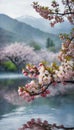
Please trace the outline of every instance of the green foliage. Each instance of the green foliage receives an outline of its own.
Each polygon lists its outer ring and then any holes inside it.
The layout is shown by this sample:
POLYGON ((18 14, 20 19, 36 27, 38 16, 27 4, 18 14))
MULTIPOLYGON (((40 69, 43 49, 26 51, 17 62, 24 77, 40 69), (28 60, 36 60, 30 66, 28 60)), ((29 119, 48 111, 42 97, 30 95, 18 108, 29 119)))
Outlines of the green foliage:
POLYGON ((55 47, 54 46, 47 49, 52 52, 56 52, 57 51, 55 47))
POLYGON ((53 62, 52 64, 52 68, 56 70, 59 70, 59 67, 56 62, 53 62))
POLYGON ((12 71, 16 71, 17 69, 18 68, 14 65, 16 64, 14 64, 10 61, 5 61, 3 64, 4 68, 7 70, 12 71))
POLYGON ((68 61, 70 61, 72 57, 70 56, 65 56, 65 59, 68 61))
POLYGON ((47 61, 43 61, 41 62, 43 65, 47 65, 49 63, 47 61))
POLYGON ((30 46, 34 48, 34 50, 40 50, 41 48, 41 46, 37 43, 35 41, 31 41, 33 42, 30 42, 30 46))
POLYGON ((54 52, 58 51, 56 49, 56 47, 52 39, 51 38, 47 38, 46 44, 46 48, 50 51, 54 52))
POLYGON ((49 38, 47 38, 46 44, 46 48, 53 47, 55 46, 54 42, 52 42, 54 41, 49 38))

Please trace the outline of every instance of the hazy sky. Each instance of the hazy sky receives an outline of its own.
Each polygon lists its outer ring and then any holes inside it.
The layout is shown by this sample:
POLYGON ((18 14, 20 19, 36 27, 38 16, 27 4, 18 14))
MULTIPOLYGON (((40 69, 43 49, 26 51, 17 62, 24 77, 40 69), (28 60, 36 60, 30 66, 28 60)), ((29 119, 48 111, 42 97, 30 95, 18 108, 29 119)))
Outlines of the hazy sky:
MULTIPOLYGON (((32 6, 32 2, 35 1, 39 1, 40 4, 45 5, 50 5, 50 1, 53 1, 51 0, 0 0, 0 13, 6 14, 11 17, 16 18, 17 17, 29 15, 29 16, 40 17, 38 14, 39 13, 36 13, 32 6)), ((58 1, 60 0, 56 0, 58 1)))

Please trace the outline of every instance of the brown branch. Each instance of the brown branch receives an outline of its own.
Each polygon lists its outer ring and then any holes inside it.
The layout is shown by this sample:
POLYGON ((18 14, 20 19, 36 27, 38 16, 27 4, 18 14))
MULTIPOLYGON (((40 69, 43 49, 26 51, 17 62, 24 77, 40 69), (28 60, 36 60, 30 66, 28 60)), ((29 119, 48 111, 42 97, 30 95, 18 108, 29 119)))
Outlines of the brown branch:
POLYGON ((67 5, 69 9, 70 13, 71 11, 71 7, 70 9, 69 1, 67 0, 67 5))
POLYGON ((60 13, 56 12, 58 13, 52 12, 51 13, 51 14, 55 15, 53 14, 63 16, 65 15, 74 14, 74 12, 62 13, 60 13))
POLYGON ((74 37, 71 37, 70 40, 71 42, 74 38, 74 37))
POLYGON ((49 83, 48 85, 46 84, 42 85, 41 88, 42 88, 46 85, 45 89, 44 89, 41 91, 37 93, 31 92, 30 94, 29 92, 30 96, 35 96, 39 95, 43 93, 48 89, 49 85, 51 85, 52 83, 53 82, 49 83))
MULTIPOLYGON (((49 86, 53 84, 53 82, 52 82, 48 84, 41 85, 40 88, 41 91, 36 93, 33 91, 31 92, 27 90, 24 90, 30 94, 30 96, 36 96, 41 94, 45 92, 49 87, 49 86), (44 86, 45 88, 43 90, 41 90, 44 86), (45 86, 46 86, 47 87, 45 87, 45 86)), ((72 80, 70 81, 64 81, 65 83, 69 83, 74 84, 74 81, 72 80)), ((61 81, 57 81, 56 83, 61 83, 61 81)))
POLYGON ((58 129, 69 130, 74 130, 74 127, 66 127, 62 125, 57 126, 55 123, 55 127, 53 123, 52 125, 50 124, 49 123, 49 127, 52 126, 50 127, 54 127, 58 129))
POLYGON ((16 67, 18 70, 18 65, 16 63, 12 58, 13 57, 7 56, 6 56, 16 67))
POLYGON ((55 128, 65 130, 74 130, 74 127, 65 127, 64 125, 60 125, 52 124, 44 125, 43 122, 41 127, 41 124, 35 122, 34 125, 35 127, 35 125, 38 126, 39 126, 44 130, 43 128, 45 128, 45 130, 49 130, 48 129, 50 130, 55 128))

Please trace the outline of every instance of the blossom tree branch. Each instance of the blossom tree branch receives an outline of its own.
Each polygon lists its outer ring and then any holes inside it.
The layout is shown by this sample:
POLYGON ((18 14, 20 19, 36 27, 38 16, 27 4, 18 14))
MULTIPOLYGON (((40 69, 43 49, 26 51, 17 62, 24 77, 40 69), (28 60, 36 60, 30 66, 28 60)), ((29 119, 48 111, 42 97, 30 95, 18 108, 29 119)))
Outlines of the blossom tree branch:
MULTIPOLYGON (((39 64, 39 66, 32 65, 30 64, 27 65, 25 70, 22 71, 24 75, 29 77, 33 79, 30 83, 27 84, 23 87, 19 87, 18 91, 19 95, 23 97, 25 100, 29 101, 33 100, 36 96, 40 96, 44 97, 48 96, 49 93, 50 95, 50 86, 52 85, 56 85, 57 87, 57 84, 63 83, 63 85, 67 83, 69 83, 74 84, 74 30, 73 28, 70 34, 60 34, 60 37, 63 41, 61 49, 59 53, 58 57, 60 61, 60 65, 54 62, 53 63, 49 65, 42 63, 39 64)), ((74 11, 73 7, 74 3, 74 0, 62 0, 62 5, 63 3, 64 8, 63 12, 60 12, 60 6, 56 1, 52 1, 51 5, 53 8, 53 9, 39 5, 38 2, 33 2, 33 7, 43 18, 47 19, 52 23, 50 23, 52 27, 56 24, 60 22, 60 23, 64 21, 64 17, 66 17, 72 25, 73 23, 74 25, 74 11)))
POLYGON ((59 23, 64 22, 64 17, 66 17, 69 21, 70 22, 73 24, 74 24, 74 1, 72 0, 62 0, 61 3, 63 5, 64 9, 61 13, 60 8, 59 2, 58 4, 56 1, 52 1, 51 5, 52 9, 51 8, 39 5, 38 2, 33 2, 33 7, 36 11, 37 12, 44 18, 49 20, 52 27, 56 24, 59 23))

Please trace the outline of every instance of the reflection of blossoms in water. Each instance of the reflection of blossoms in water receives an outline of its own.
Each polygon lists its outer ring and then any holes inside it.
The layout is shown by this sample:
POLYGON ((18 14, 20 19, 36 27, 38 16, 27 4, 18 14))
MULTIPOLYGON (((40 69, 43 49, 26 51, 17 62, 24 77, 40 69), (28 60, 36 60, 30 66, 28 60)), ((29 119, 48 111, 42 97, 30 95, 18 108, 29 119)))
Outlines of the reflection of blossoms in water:
POLYGON ((20 106, 24 104, 25 104, 23 99, 22 98, 18 96, 18 94, 16 90, 12 90, 11 92, 11 90, 6 92, 5 90, 1 90, 1 92, 0 96, 3 97, 3 99, 4 99, 9 103, 13 105, 17 105, 15 106, 19 105, 20 106), (2 96, 1 95, 2 93, 2 96))

